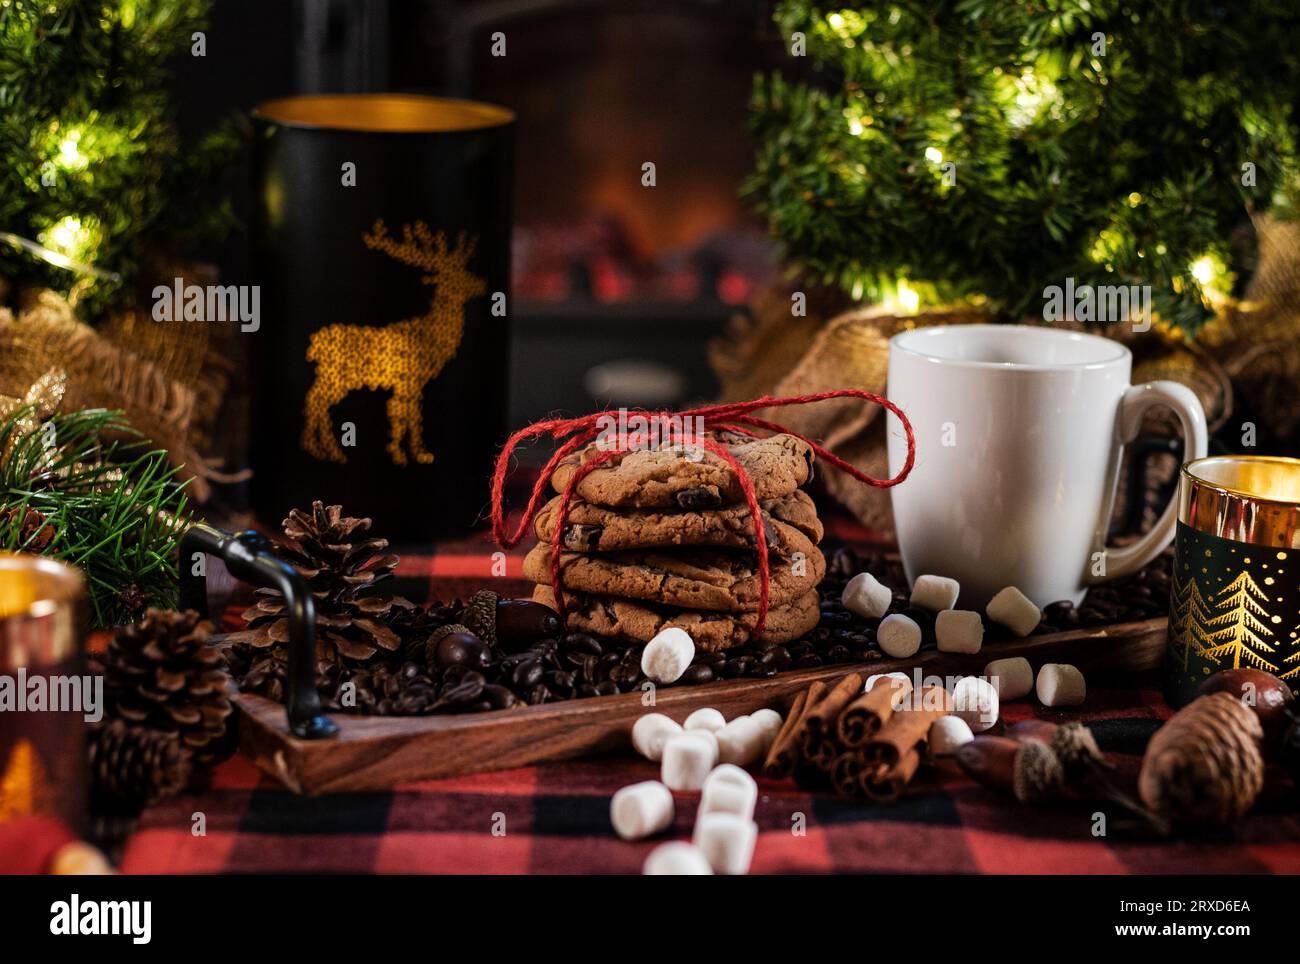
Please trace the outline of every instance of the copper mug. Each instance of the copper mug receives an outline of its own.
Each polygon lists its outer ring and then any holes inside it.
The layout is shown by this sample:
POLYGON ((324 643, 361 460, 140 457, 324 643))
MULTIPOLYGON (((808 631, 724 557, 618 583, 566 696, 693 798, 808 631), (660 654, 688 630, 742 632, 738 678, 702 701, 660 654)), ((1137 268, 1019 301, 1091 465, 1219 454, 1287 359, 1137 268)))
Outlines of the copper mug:
POLYGON ((83 654, 87 612, 84 580, 77 570, 54 560, 30 554, 0 552, 0 822, 32 816, 57 817, 75 832, 84 830, 87 813, 87 761, 85 749, 86 721, 103 713, 103 682, 84 675, 83 654))
POLYGON ((1262 456, 1214 456, 1191 461, 1181 468, 1167 649, 1166 694, 1171 705, 1181 706, 1193 699, 1200 684, 1215 671, 1244 667, 1267 671, 1295 686, 1300 680, 1300 459, 1262 456))

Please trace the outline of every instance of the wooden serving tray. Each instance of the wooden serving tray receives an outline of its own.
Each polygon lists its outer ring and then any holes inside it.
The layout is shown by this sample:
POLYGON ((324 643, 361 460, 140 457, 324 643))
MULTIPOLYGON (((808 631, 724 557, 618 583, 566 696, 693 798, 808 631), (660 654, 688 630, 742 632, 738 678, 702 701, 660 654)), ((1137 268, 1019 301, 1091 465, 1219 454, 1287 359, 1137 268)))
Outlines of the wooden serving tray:
MULTIPOLYGON (((240 749, 262 769, 298 794, 388 789, 399 783, 511 768, 628 748, 632 724, 646 711, 640 692, 472 714, 411 717, 387 717, 332 714, 340 732, 332 738, 313 741, 297 739, 289 732, 283 706, 260 696, 238 693, 232 697, 239 708, 240 749)), ((1146 671, 1159 667, 1164 657, 1167 619, 1159 618, 1092 629, 1042 635, 993 644, 972 657, 929 650, 906 660, 885 659, 782 673, 769 679, 735 679, 693 686, 659 688, 654 709, 680 721, 697 708, 712 706, 731 717, 766 707, 786 710, 795 694, 816 680, 833 681, 850 672, 875 673, 921 668, 926 675, 977 675, 991 659, 1024 655, 1036 669, 1045 662, 1070 662, 1087 674, 1146 671)))

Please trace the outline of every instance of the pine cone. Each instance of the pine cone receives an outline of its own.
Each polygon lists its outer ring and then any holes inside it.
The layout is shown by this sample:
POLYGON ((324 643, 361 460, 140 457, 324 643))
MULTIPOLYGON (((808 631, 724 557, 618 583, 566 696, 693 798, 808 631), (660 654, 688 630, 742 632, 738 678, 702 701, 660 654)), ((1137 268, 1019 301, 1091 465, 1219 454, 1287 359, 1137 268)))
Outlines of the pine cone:
POLYGON ((18 528, 16 547, 24 551, 41 554, 53 542, 57 533, 53 525, 48 523, 44 514, 32 508, 14 507, 0 510, 0 524, 10 527, 21 514, 21 521, 18 528))
MULTIPOLYGON (((372 520, 341 516, 341 506, 325 506, 316 501, 310 514, 294 509, 282 523, 290 542, 278 546, 276 551, 306 579, 315 599, 318 661, 327 664, 345 659, 364 664, 380 651, 397 651, 401 639, 391 624, 398 615, 416 607, 401 597, 389 599, 363 594, 391 575, 399 560, 395 554, 380 554, 389 546, 386 539, 366 537, 372 520)), ((259 649, 288 644, 288 620, 283 596, 274 589, 258 589, 259 601, 243 613, 249 631, 235 635, 236 639, 259 649)))
POLYGON ((1153 737, 1144 756, 1139 779, 1140 796, 1149 808, 1183 826, 1217 826, 1232 822, 1250 810, 1264 783, 1264 763, 1260 747, 1264 733, 1257 717, 1234 696, 1223 692, 1200 697, 1172 717, 1153 737))
POLYGON ((206 639, 214 628, 192 611, 181 613, 149 608, 142 622, 117 629, 105 656, 106 691, 111 714, 178 740, 201 766, 211 763, 229 754, 225 723, 232 710, 227 694, 228 675, 222 667, 222 653, 206 639))
POLYGON ((92 789, 92 808, 97 814, 134 812, 155 801, 178 793, 188 784, 193 768, 192 755, 174 737, 145 726, 130 724, 120 718, 91 726, 88 744, 92 789))

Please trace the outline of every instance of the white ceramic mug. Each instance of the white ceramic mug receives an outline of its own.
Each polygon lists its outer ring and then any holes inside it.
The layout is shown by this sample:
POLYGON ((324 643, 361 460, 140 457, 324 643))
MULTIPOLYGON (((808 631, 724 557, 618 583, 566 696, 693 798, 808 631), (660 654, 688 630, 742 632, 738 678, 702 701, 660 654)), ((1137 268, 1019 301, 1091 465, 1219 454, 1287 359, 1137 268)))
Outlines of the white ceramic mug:
MULTIPOLYGON (((1181 384, 1165 381, 1130 386, 1131 352, 1118 342, 1092 335, 1033 326, 965 325, 913 329, 894 336, 890 343, 887 397, 905 412, 916 434, 916 463, 908 479, 891 490, 895 527, 908 580, 927 574, 947 575, 961 582, 960 608, 980 609, 1003 587, 1014 584, 1039 606, 1067 598, 1078 605, 1090 584, 1139 570, 1172 541, 1177 507, 1170 504, 1150 531, 1130 546, 1105 547, 1123 446, 1137 435, 1143 414, 1154 405, 1169 406, 1181 421, 1185 461, 1205 455, 1207 443, 1205 415, 1195 395, 1181 384)), ((906 457, 905 435, 899 420, 890 414, 887 433, 890 474, 898 473, 906 457)))

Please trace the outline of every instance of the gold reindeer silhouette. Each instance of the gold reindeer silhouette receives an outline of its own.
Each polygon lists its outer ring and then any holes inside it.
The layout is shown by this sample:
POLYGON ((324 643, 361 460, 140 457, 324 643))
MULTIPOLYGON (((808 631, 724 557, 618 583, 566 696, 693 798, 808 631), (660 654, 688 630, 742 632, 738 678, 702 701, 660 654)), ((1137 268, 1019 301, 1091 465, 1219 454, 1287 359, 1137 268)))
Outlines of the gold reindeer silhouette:
POLYGON ((405 466, 408 461, 403 441, 416 463, 432 463, 435 455, 424 448, 422 416, 423 389, 457 353, 463 336, 465 303, 486 293, 486 283, 466 269, 478 240, 460 232, 455 249, 448 248, 443 232, 432 234, 423 220, 403 226, 401 242, 389 236, 382 220, 376 222, 371 233, 362 236, 366 246, 422 270, 421 283, 437 286, 428 313, 380 327, 332 323, 311 335, 306 359, 317 363, 316 378, 306 397, 302 448, 318 459, 345 463, 346 457, 334 433, 330 409, 352 391, 390 389, 392 394, 387 404, 390 436, 387 448, 394 465, 405 466))

